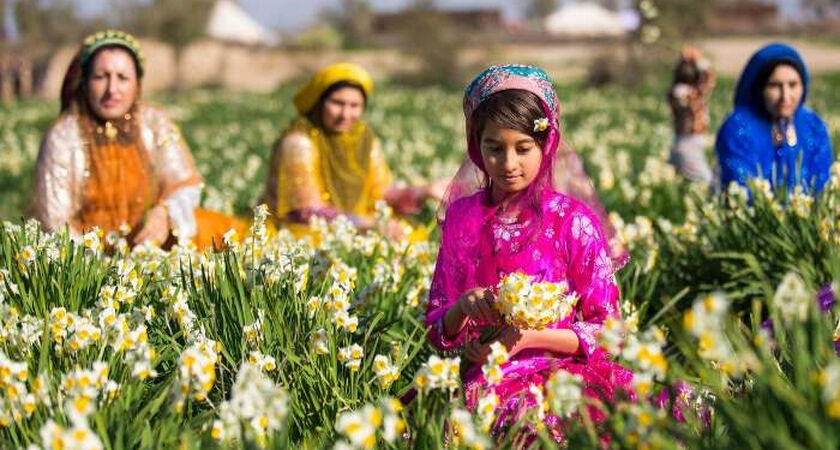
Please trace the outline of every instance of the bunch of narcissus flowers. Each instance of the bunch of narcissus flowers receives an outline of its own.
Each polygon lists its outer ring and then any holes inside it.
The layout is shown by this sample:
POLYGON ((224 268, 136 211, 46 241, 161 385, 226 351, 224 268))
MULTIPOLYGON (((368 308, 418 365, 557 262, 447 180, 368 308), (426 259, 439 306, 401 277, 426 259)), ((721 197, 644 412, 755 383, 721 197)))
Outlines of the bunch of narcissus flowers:
POLYGON ((511 273, 502 278, 497 286, 498 294, 494 307, 504 316, 506 323, 521 329, 542 329, 550 324, 558 322, 571 315, 578 298, 576 294, 570 291, 567 282, 533 282, 534 277, 520 273, 511 273))

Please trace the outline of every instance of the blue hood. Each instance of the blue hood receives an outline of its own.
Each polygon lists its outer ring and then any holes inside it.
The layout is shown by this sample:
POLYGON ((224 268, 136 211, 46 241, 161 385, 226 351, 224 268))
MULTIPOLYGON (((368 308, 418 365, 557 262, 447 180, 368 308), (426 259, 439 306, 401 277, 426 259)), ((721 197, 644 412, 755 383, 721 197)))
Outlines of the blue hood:
POLYGON ((802 77, 803 93, 799 106, 800 109, 806 100, 809 84, 809 73, 799 53, 793 48, 785 44, 775 43, 764 47, 754 54, 747 64, 739 79, 734 98, 735 108, 749 108, 754 114, 766 115, 763 97, 763 85, 766 80, 760 79, 767 76, 768 68, 778 62, 786 62, 792 64, 798 71, 802 77))

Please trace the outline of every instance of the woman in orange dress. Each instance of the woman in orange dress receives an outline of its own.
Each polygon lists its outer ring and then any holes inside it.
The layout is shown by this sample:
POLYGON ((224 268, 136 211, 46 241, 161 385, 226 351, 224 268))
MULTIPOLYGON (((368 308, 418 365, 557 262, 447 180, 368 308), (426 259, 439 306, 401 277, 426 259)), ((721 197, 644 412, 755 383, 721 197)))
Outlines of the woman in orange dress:
POLYGON ((62 86, 60 115, 47 132, 42 142, 37 163, 33 213, 46 231, 55 231, 67 226, 71 235, 76 236, 96 227, 105 232, 124 232, 131 244, 152 243, 165 246, 192 241, 200 248, 222 242, 222 235, 229 229, 243 227, 236 219, 198 208, 203 182, 196 170, 190 151, 178 128, 163 109, 140 101, 144 62, 143 54, 136 39, 123 31, 108 30, 88 36, 68 69, 62 86))

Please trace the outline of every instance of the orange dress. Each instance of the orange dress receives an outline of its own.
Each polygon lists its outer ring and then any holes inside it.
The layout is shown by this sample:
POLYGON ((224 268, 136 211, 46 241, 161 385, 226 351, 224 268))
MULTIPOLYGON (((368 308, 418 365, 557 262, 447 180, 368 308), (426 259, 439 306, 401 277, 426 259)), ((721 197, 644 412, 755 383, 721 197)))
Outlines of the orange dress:
POLYGON ((82 114, 63 114, 50 129, 43 140, 37 164, 34 203, 35 216, 46 231, 54 231, 66 225, 75 236, 97 226, 105 232, 116 231, 126 224, 131 230, 129 240, 142 228, 146 214, 154 205, 164 205, 168 210, 171 230, 168 246, 177 241, 176 236, 190 239, 200 248, 221 244, 223 234, 232 228, 241 233, 246 226, 235 218, 198 208, 202 181, 195 170, 192 157, 177 127, 160 108, 139 104, 122 120, 102 123, 82 114))

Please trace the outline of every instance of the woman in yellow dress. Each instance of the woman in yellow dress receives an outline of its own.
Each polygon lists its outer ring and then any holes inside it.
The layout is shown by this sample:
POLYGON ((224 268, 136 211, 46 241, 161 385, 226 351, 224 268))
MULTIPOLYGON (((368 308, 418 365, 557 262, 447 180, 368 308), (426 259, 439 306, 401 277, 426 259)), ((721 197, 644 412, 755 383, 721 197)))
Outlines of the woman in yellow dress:
POLYGON ((140 101, 144 59, 136 38, 122 31, 108 30, 87 37, 68 69, 62 86, 60 115, 47 132, 42 142, 37 162, 33 213, 46 231, 55 231, 67 225, 71 234, 76 236, 96 227, 105 232, 120 231, 126 233, 130 244, 152 243, 162 245, 191 241, 202 248, 222 241, 222 236, 229 228, 240 228, 241 224, 233 218, 198 208, 203 182, 196 170, 191 154, 179 130, 163 109, 140 101))
MULTIPOLYGON (((399 213, 410 214, 419 212, 428 197, 441 198, 443 184, 437 183, 422 187, 397 187, 392 184, 392 178, 379 142, 370 126, 361 118, 373 89, 373 83, 369 74, 357 64, 339 63, 325 68, 314 76, 294 97, 294 104, 299 116, 291 122, 280 138, 272 156, 268 179, 261 201, 267 204, 280 223, 297 234, 303 234, 310 218, 316 215, 330 220, 338 215, 346 215, 359 229, 366 230, 374 227, 375 202, 384 200, 399 213)), ((384 232, 399 236, 399 225, 394 221, 384 232)))

